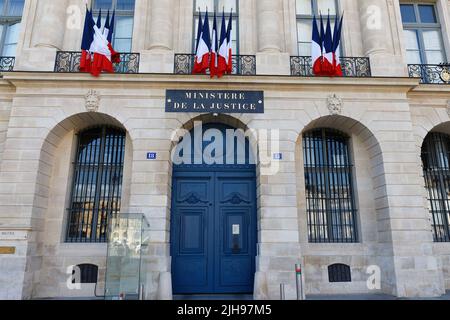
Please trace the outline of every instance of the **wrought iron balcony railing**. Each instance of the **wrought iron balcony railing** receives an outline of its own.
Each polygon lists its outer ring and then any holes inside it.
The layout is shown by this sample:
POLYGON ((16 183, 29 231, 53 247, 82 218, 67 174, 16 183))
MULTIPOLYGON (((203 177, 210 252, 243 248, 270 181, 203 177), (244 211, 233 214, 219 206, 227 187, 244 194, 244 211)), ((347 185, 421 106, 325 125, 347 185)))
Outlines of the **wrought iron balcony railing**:
MULTIPOLYGON (((79 72, 81 55, 81 52, 67 51, 61 51, 57 52, 54 72, 61 73, 75 73, 79 72)), ((140 53, 120 53, 121 63, 113 65, 116 73, 125 74, 132 74, 139 73, 140 53)))
MULTIPOLYGON (((232 74, 235 75, 256 75, 256 56, 252 55, 232 55, 232 65, 233 63, 232 74)), ((174 69, 174 74, 192 74, 195 58, 195 54, 175 54, 174 69)))
POLYGON ((13 71, 15 63, 15 57, 0 57, 0 71, 4 72, 7 71, 13 71))
MULTIPOLYGON (((371 72, 370 59, 366 57, 342 57, 340 58, 344 76, 347 77, 371 77, 371 72)), ((309 56, 291 56, 291 76, 298 76, 309 77, 314 76, 312 68, 312 58, 309 56)))
POLYGON ((417 64, 412 64, 408 65, 409 75, 410 77, 419 78, 421 83, 426 84, 450 84, 450 64, 446 63, 446 64, 435 65, 417 64))

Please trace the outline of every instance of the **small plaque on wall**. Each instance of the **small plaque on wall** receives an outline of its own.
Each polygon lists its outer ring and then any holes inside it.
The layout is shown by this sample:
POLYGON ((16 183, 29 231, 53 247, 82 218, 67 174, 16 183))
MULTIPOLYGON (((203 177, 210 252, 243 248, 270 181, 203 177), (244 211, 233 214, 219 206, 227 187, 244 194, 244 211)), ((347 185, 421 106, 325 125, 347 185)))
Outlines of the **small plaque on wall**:
POLYGON ((14 255, 16 251, 16 248, 14 247, 0 247, 0 255, 14 255))

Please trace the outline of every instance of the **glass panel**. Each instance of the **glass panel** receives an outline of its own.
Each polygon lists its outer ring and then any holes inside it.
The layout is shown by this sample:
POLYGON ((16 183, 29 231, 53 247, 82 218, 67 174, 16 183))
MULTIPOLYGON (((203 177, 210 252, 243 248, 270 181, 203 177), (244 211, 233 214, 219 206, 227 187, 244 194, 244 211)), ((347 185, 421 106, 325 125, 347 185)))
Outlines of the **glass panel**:
POLYGON ((113 9, 113 0, 95 0, 94 3, 94 10, 98 10, 100 9, 104 10, 113 9))
POLYGON ((123 10, 130 11, 134 11, 135 5, 135 0, 117 0, 117 10, 123 10))
POLYGON ((108 227, 109 231, 105 281, 105 299, 110 300, 138 300, 142 287, 146 282, 146 271, 143 264, 143 252, 149 243, 148 231, 149 226, 145 218, 142 214, 122 214, 109 220, 108 227))
POLYGON ((7 27, 6 35, 5 36, 4 45, 3 49, 2 56, 14 57, 16 53, 16 49, 20 30, 21 23, 18 23, 7 27))
POLYGON ((422 23, 437 23, 437 19, 436 17, 434 5, 419 5, 419 7, 420 19, 422 23))
POLYGON ((419 45, 418 34, 416 30, 405 30, 406 40, 406 48, 409 49, 419 49, 419 45))
POLYGON ((416 50, 408 50, 407 53, 407 63, 410 64, 422 64, 421 56, 420 55, 420 51, 416 50))
POLYGON ((312 29, 312 25, 311 20, 302 20, 297 22, 298 36, 298 41, 301 42, 311 42, 312 29))
POLYGON ((133 30, 133 26, 134 18, 132 17, 117 17, 116 28, 115 26, 114 34, 116 38, 131 38, 132 36, 133 30))
POLYGON ((211 12, 214 10, 214 0, 196 0, 195 9, 197 12, 199 7, 202 12, 206 12, 206 8, 208 8, 208 11, 211 12))
POLYGON ((310 0, 296 0, 296 11, 297 15, 312 15, 312 1, 310 0))
POLYGON ((5 5, 5 0, 0 0, 0 15, 4 15, 5 5))
POLYGON ((299 42, 298 45, 298 51, 299 56, 311 56, 311 43, 305 43, 299 42))
POLYGON ((402 21, 405 23, 414 23, 417 21, 413 4, 401 4, 400 8, 401 8, 402 21))
POLYGON ((232 9, 233 13, 236 13, 237 11, 237 0, 219 0, 218 5, 218 9, 217 7, 218 12, 222 12, 223 8, 224 8, 226 13, 232 12, 231 11, 232 9))
POLYGON ((114 49, 118 52, 131 52, 132 42, 133 27, 134 19, 133 17, 118 17, 115 30, 114 37, 114 49))
POLYGON ((430 64, 436 64, 434 65, 440 64, 444 62, 444 59, 442 51, 438 51, 426 50, 425 53, 427 59, 427 63, 430 64))
POLYGON ((8 7, 8 11, 7 15, 10 16, 22 16, 23 9, 24 5, 24 0, 10 0, 9 3, 8 7))
POLYGON ((424 45, 424 49, 429 50, 442 50, 441 35, 440 30, 429 30, 425 31, 424 29, 423 33, 424 45))
POLYGON ((322 12, 323 15, 327 15, 329 11, 330 15, 336 15, 337 10, 336 9, 336 1, 334 0, 317 0, 318 6, 318 13, 322 12))

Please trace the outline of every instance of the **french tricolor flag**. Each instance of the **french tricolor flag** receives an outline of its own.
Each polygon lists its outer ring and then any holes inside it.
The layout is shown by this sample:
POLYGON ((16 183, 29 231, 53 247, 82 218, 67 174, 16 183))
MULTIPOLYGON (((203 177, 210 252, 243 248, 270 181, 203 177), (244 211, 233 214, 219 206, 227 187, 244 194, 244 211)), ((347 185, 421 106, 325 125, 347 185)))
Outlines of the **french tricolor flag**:
POLYGON ((96 23, 95 23, 92 15, 92 11, 87 10, 82 42, 82 56, 80 62, 80 72, 89 72, 94 76, 99 76, 101 72, 105 72, 114 73, 113 63, 120 63, 120 54, 113 49, 111 42, 114 29, 115 11, 110 22, 109 10, 103 30, 101 30, 101 23, 102 15, 100 10, 96 23))
POLYGON ((315 16, 314 15, 313 22, 312 45, 311 52, 312 54, 313 72, 316 75, 320 75, 322 71, 322 59, 323 61, 322 52, 323 48, 322 47, 323 41, 317 25, 317 20, 315 16))
POLYGON ((208 12, 206 12, 204 22, 202 28, 201 35, 199 39, 195 57, 193 73, 198 74, 202 74, 206 73, 206 71, 210 66, 211 44, 211 40, 210 33, 208 12))

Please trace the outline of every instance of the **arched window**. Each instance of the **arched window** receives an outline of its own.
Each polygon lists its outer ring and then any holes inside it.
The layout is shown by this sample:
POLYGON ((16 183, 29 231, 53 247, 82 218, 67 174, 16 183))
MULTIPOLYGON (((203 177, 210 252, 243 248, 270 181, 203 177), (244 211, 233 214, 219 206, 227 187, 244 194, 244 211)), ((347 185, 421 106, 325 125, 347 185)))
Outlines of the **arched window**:
POLYGON ((78 148, 75 163, 71 201, 69 212, 67 235, 67 242, 106 242, 107 234, 108 218, 119 213, 121 204, 122 180, 125 149, 125 134, 122 130, 106 127, 100 127, 85 131, 79 134, 78 141, 78 148))
POLYGON ((349 138, 341 132, 329 129, 318 129, 307 132, 303 137, 304 163, 306 190, 306 199, 309 241, 315 243, 349 243, 358 242, 358 236, 356 220, 357 211, 355 204, 352 173, 353 167, 349 147, 349 138))
POLYGON ((428 197, 429 211, 431 217, 434 241, 439 242, 450 242, 450 167, 449 163, 450 159, 450 135, 439 133, 430 133, 425 140, 422 149, 422 161, 426 188, 428 192, 428 197))
POLYGON ((101 8, 102 12, 102 24, 103 26, 106 20, 107 10, 116 10, 115 25, 112 44, 116 52, 126 53, 131 52, 132 46, 132 41, 134 18, 135 0, 93 0, 94 17, 95 21, 101 8))

